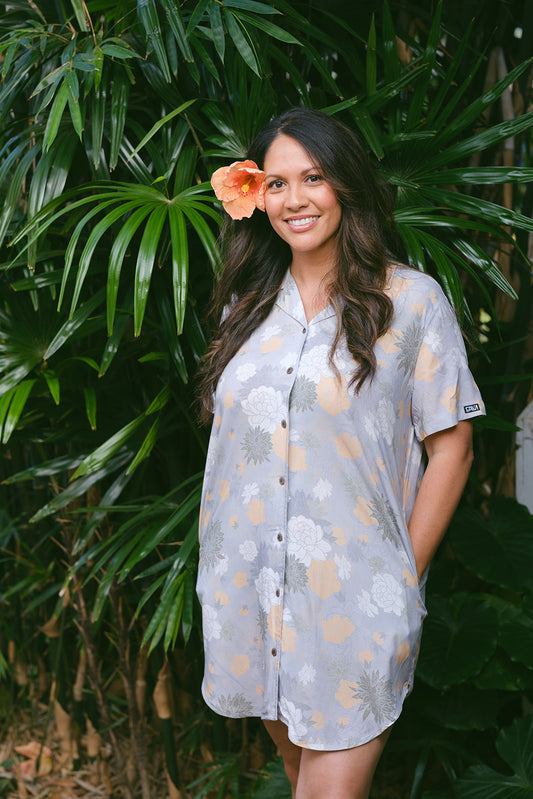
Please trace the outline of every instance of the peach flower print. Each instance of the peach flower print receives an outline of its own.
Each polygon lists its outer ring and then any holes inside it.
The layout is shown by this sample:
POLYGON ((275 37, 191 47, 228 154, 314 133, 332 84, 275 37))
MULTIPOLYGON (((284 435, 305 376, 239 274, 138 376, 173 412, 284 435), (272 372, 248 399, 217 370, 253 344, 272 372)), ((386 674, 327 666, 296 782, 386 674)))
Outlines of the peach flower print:
POLYGON ((233 163, 228 167, 221 167, 212 174, 211 184, 218 199, 222 201, 223 207, 230 216, 236 220, 251 216, 256 207, 264 212, 264 184, 265 172, 259 169, 254 161, 247 160, 233 163))

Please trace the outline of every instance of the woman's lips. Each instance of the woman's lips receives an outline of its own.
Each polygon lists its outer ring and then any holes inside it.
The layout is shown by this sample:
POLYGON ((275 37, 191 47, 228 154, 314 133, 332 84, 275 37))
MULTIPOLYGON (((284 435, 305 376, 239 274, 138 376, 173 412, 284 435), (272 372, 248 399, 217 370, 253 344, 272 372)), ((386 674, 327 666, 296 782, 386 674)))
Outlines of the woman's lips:
POLYGON ((310 216, 295 218, 290 218, 286 220, 286 221, 290 228, 297 230, 303 230, 307 229, 313 225, 320 217, 315 215, 314 216, 310 216))

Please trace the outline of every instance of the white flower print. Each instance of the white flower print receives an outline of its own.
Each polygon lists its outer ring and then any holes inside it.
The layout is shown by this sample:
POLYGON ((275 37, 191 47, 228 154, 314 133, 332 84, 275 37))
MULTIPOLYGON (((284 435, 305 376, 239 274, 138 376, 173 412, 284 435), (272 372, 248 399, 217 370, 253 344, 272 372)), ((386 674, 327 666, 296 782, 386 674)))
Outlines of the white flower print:
POLYGON ((255 375, 256 371, 256 366, 252 363, 246 363, 239 366, 236 370, 236 377, 240 382, 244 382, 255 375))
POLYGON ((250 483, 245 485, 242 492, 242 499, 244 505, 249 505, 251 499, 259 493, 259 488, 258 484, 254 482, 255 483, 250 483))
POLYGON ((344 555, 335 555, 334 560, 337 567, 337 573, 339 579, 344 580, 350 579, 352 566, 350 560, 344 555))
POLYGON ((379 437, 383 437, 388 445, 392 445, 393 431, 393 427, 395 420, 395 415, 393 406, 391 401, 386 399, 381 399, 375 412, 365 416, 364 425, 366 431, 373 441, 377 441, 379 437))
POLYGON ((264 343, 269 340, 273 337, 279 335, 281 331, 279 325, 271 326, 264 329, 261 335, 261 339, 264 343))
POLYGON ((239 547, 239 551, 244 560, 249 562, 253 562, 257 556, 258 552, 257 546, 253 540, 245 540, 239 547))
POLYGON ((323 344, 314 347, 308 352, 303 355, 300 362, 300 374, 312 381, 318 383, 322 376, 329 374, 330 370, 329 361, 329 345, 323 344))
POLYGON ((282 618, 283 622, 283 624, 288 626, 289 628, 293 623, 293 619, 292 614, 289 607, 286 605, 284 605, 282 618))
POLYGON ((280 701, 280 711, 284 719, 287 723, 289 732, 289 737, 292 739, 301 740, 307 731, 307 727, 302 721, 302 711, 292 702, 283 697, 280 701))
POLYGON ((368 591, 363 589, 360 594, 357 598, 359 608, 365 615, 371 618, 375 617, 378 613, 378 607, 371 602, 371 597, 368 591))
POLYGON ((391 574, 386 573, 373 576, 372 597, 378 606, 388 613, 393 613, 399 617, 404 609, 404 603, 402 597, 402 590, 400 585, 397 581, 391 574))
POLYGON ((203 605, 203 637, 207 640, 216 639, 220 638, 222 628, 220 623, 217 619, 218 614, 215 608, 209 605, 203 605))
POLYGON ((313 494, 314 498, 321 501, 331 496, 332 492, 332 485, 327 479, 321 478, 318 482, 313 489, 313 494))
POLYGON ((316 669, 312 665, 305 663, 299 671, 298 676, 299 681, 304 685, 312 684, 315 680, 316 674, 316 669))
POLYGON ((247 397, 242 401, 241 405, 244 412, 248 417, 250 424, 272 434, 284 416, 284 409, 282 393, 269 386, 261 386, 251 390, 247 397))
POLYGON ((214 571, 217 576, 222 576, 227 572, 228 568, 229 560, 227 554, 225 557, 219 558, 215 567, 214 571))
POLYGON ((302 515, 290 519, 288 523, 288 543, 287 550, 289 554, 293 554, 298 560, 308 567, 310 566, 312 560, 326 560, 327 554, 331 549, 330 545, 323 537, 323 531, 321 527, 302 515))
POLYGON ((293 368, 297 360, 297 354, 294 352, 290 352, 284 356, 280 362, 280 366, 284 369, 288 368, 292 366, 293 368))
POLYGON ((440 351, 442 344, 442 340, 441 336, 438 332, 434 330, 430 330, 425 336, 423 340, 426 345, 436 354, 440 351))
POLYGON ((262 609, 267 613, 270 611, 271 606, 281 604, 281 594, 277 595, 281 588, 280 581, 280 575, 271 568, 265 567, 260 570, 259 575, 255 582, 256 589, 258 593, 258 598, 262 609))

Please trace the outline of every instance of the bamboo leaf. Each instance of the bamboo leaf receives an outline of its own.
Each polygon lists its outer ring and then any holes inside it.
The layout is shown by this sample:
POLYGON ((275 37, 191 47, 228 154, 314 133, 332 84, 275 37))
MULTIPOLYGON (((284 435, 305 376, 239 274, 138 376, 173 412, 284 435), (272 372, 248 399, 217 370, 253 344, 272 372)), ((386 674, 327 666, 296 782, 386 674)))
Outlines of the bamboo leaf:
POLYGON ((102 498, 99 506, 90 508, 92 512, 88 522, 83 529, 73 548, 73 555, 76 556, 86 547, 93 533, 108 513, 108 509, 114 505, 129 481, 131 476, 126 474, 126 472, 121 472, 113 482, 102 498))
POLYGON ((371 22, 366 52, 366 89, 367 95, 371 95, 376 91, 377 79, 377 65, 376 42, 375 13, 372 13, 371 22))
POLYGON ((107 83, 101 83, 97 89, 96 85, 91 97, 92 110, 91 119, 92 149, 92 157, 94 168, 98 169, 101 159, 107 95, 107 83))
POLYGON ((143 320, 146 306, 153 267, 158 246, 160 242, 161 232, 166 219, 169 206, 165 205, 152 209, 145 227, 139 248, 136 266, 134 290, 134 336, 140 335, 143 320))
POLYGON ((121 468, 131 455, 129 453, 122 453, 112 460, 108 462, 105 468, 87 475, 71 484, 52 500, 35 513, 29 521, 33 523, 40 521, 48 516, 55 514, 71 502, 84 494, 95 484, 114 471, 121 468))
POLYGON ((70 113, 74 129, 79 137, 80 141, 82 140, 83 124, 79 100, 79 83, 75 72, 67 72, 65 79, 69 89, 68 96, 68 101, 70 113))
POLYGON ((43 150, 45 151, 49 149, 57 135, 65 107, 68 101, 69 91, 68 85, 64 79, 55 96, 48 118, 45 130, 43 142, 43 150))
POLYGON ((134 471, 141 462, 147 458, 152 451, 157 441, 160 424, 160 417, 158 416, 150 428, 132 462, 128 468, 127 473, 129 474, 134 471))
POLYGON ((60 385, 59 380, 56 375, 54 371, 49 369, 44 369, 41 373, 45 380, 48 386, 48 388, 53 399, 55 404, 59 406, 60 400, 60 385))
POLYGON ((114 242, 110 253, 108 269, 108 276, 106 290, 107 296, 106 300, 107 304, 107 325, 108 335, 112 334, 122 265, 128 248, 134 235, 138 228, 151 211, 151 207, 147 205, 139 208, 130 215, 117 235, 114 242))
POLYGON ((221 61, 224 63, 225 47, 225 36, 219 4, 215 2, 211 2, 208 7, 209 18, 210 22, 210 30, 214 45, 221 61))
POLYGON ((169 219, 172 248, 172 271, 174 306, 178 336, 182 332, 186 306, 188 279, 188 246, 185 220, 182 211, 173 204, 169 208, 169 219))
POLYGON ((454 169, 448 169, 425 173, 416 178, 419 184, 468 185, 489 185, 507 183, 529 183, 533 181, 533 167, 507 167, 503 166, 473 167, 466 167, 454 169))
POLYGON ((417 126, 423 113, 424 104, 427 102, 428 87, 431 80, 436 58, 437 49, 439 45, 441 33, 441 24, 442 0, 439 0, 434 13, 431 27, 422 59, 420 65, 422 72, 421 76, 416 83, 413 95, 409 104, 409 108, 404 128, 409 129, 417 126))
POLYGON ((10 158, 5 160, 2 165, 2 172, 5 177, 10 176, 9 185, 6 196, 4 194, 3 205, 0 217, 0 244, 2 243, 14 214, 19 206, 22 187, 34 160, 39 150, 39 145, 32 146, 25 154, 24 151, 25 147, 22 145, 19 147, 15 148, 10 158), (12 163, 17 164, 14 173, 9 174, 12 163))
MULTIPOLYGON (((176 317, 174 311, 167 294, 162 292, 157 292, 156 298, 158 309, 160 315, 165 341, 173 363, 183 383, 188 383, 188 375, 187 366, 178 336, 176 322, 176 317)), ((143 361, 155 355, 155 353, 151 353, 150 356, 145 356, 143 361)))
POLYGON ((114 322, 112 334, 108 338, 104 350, 98 372, 98 376, 101 377, 106 374, 118 350, 119 343, 122 339, 132 316, 128 313, 120 313, 118 319, 114 322))
POLYGON ((448 147, 432 158, 428 158, 424 165, 425 170, 430 171, 446 165, 453 161, 469 157, 475 153, 485 150, 498 144, 505 139, 519 134, 533 127, 533 111, 509 121, 500 123, 496 125, 448 147))
POLYGON ((253 0, 223 0, 223 6, 227 8, 235 8, 263 15, 271 15, 280 14, 280 12, 273 6, 253 0))
POLYGON ((128 161, 142 149, 153 137, 157 132, 171 120, 192 105, 197 100, 193 99, 185 102, 161 119, 157 121, 129 156, 128 161))
POLYGON ((3 420, 2 431, 2 444, 7 444, 20 418, 32 389, 36 382, 35 380, 25 380, 18 385, 12 393, 7 411, 3 420))
POLYGON ((533 220, 517 212, 513 211, 495 203, 444 189, 432 189, 428 187, 421 187, 420 193, 424 196, 438 204, 451 208, 460 213, 465 213, 501 225, 510 225, 524 230, 533 231, 533 220))
MULTIPOLYGON (((70 315, 74 312, 78 302, 83 284, 87 275, 94 252, 100 241, 107 231, 120 219, 126 214, 137 207, 138 202, 133 199, 114 208, 105 215, 95 226, 91 232, 79 259, 78 270, 70 308, 70 315)), ((110 205, 116 203, 116 200, 112 200, 97 206, 90 211, 93 216, 93 211, 99 212, 110 205)), ((65 270, 70 269, 70 267, 74 253, 74 248, 69 246, 69 256, 65 266, 65 270)), ((82 222, 86 220, 85 216, 82 222)))
POLYGON ((113 80, 111 102, 111 117, 110 121, 111 133, 109 164, 110 171, 113 171, 117 166, 120 149, 122 142, 128 105, 130 86, 128 78, 126 73, 120 65, 116 65, 113 75, 113 80))
POLYGON ((152 0, 138 0, 137 5, 137 10, 138 16, 146 32, 149 44, 149 51, 153 52, 155 59, 161 70, 166 81, 170 83, 172 79, 162 35, 161 28, 161 23, 157 11, 156 3, 152 0))
MULTIPOLYGON (((274 39, 290 44, 294 44, 302 47, 302 43, 291 34, 280 27, 262 18, 259 18, 243 11, 238 14, 239 20, 243 20, 264 32, 274 39)), ((224 3, 225 7, 229 5, 228 3, 224 3)))
POLYGON ((145 420, 145 415, 142 414, 124 426, 114 434, 82 461, 71 478, 71 482, 81 477, 98 472, 123 446, 145 420))
POLYGON ((96 419, 97 411, 97 402, 96 393, 94 387, 84 387, 84 393, 85 405, 87 418, 90 426, 94 432, 97 428, 97 423, 96 419))
POLYGON ((393 21, 390 10, 389 4, 386 0, 383 4, 382 35, 383 56, 385 80, 388 83, 396 81, 400 76, 400 64, 398 56, 398 48, 393 21))
POLYGON ((72 317, 63 324, 54 338, 48 347, 44 355, 44 360, 48 360, 54 354, 67 342, 84 323, 102 301, 105 293, 105 288, 101 288, 88 300, 82 304, 72 316, 72 317))
POLYGON ((167 19, 175 39, 182 54, 185 60, 189 62, 194 62, 194 56, 187 38, 179 6, 174 0, 160 0, 165 11, 167 19))
POLYGON ((58 310, 61 309, 66 289, 69 281, 71 269, 78 241, 84 228, 103 210, 117 201, 113 197, 99 204, 95 204, 78 222, 70 238, 65 254, 65 262, 62 281, 58 303, 58 310))
MULTIPOLYGON (((532 57, 517 66, 475 101, 471 103, 447 125, 443 125, 439 130, 437 141, 441 147, 446 143, 456 138, 459 133, 477 120, 485 109, 496 101, 506 89, 514 83, 526 69, 528 69, 533 61, 532 57)), ((513 121, 518 121, 525 117, 530 116, 530 114, 526 114, 513 121)))
POLYGON ((454 88, 452 101, 453 105, 449 103, 449 111, 445 108, 439 118, 439 123, 434 126, 439 130, 442 128, 448 115, 453 109, 463 93, 463 86, 468 86, 470 80, 478 69, 471 70, 470 75, 466 76, 462 86, 456 87, 454 83, 455 77, 460 66, 468 45, 473 22, 471 20, 465 33, 461 38, 459 45, 449 66, 441 81, 436 95, 430 105, 426 119, 427 126, 430 127, 434 124, 435 119, 440 112, 447 94, 453 88, 454 88))
POLYGON ((261 78, 261 72, 258 60, 250 45, 244 36, 236 17, 233 13, 224 8, 224 17, 229 34, 237 50, 249 68, 261 78))
POLYGON ((88 22, 86 16, 87 10, 85 5, 84 0, 71 0, 71 4, 73 8, 79 27, 81 31, 85 31, 89 29, 88 22))

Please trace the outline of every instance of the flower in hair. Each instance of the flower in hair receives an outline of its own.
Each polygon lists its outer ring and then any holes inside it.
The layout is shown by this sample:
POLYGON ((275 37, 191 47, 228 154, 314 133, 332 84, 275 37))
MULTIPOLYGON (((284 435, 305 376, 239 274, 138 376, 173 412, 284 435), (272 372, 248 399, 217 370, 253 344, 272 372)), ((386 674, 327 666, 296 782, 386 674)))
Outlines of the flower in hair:
POLYGON ((263 211, 265 210, 264 197, 264 184, 265 172, 259 169, 254 161, 246 160, 232 163, 229 167, 221 167, 212 174, 211 183, 217 198, 222 201, 223 207, 232 218, 236 220, 251 216, 256 207, 263 211))

